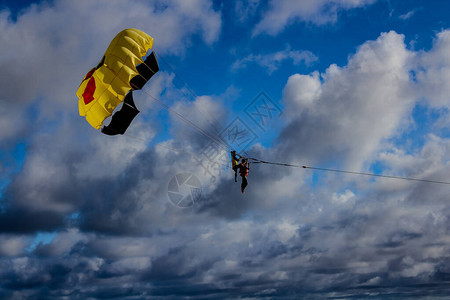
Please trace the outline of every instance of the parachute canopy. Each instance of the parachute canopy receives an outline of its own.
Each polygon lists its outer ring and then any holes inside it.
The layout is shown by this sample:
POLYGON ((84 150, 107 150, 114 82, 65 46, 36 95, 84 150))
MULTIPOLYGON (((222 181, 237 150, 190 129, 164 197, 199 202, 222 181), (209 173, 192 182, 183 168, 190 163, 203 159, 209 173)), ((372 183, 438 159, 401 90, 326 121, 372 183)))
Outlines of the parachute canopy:
POLYGON ((80 116, 85 116, 87 121, 96 129, 102 128, 102 132, 109 135, 123 134, 131 123, 133 119, 139 112, 134 103, 132 95, 132 91, 141 89, 147 82, 159 69, 157 61, 153 51, 144 61, 147 51, 152 48, 153 42, 153 38, 141 31, 136 29, 125 29, 116 35, 116 36, 111 42, 99 64, 88 72, 82 81, 77 92, 80 116), (102 126, 105 119, 112 115, 114 111, 122 102, 124 103, 121 109, 115 112, 108 126, 102 126))

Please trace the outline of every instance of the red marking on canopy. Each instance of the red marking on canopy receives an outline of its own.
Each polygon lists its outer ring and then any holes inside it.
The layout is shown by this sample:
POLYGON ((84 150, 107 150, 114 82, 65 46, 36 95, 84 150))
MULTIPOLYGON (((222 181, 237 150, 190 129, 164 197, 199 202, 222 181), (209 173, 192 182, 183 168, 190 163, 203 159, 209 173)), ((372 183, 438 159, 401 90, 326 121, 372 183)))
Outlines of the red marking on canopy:
POLYGON ((93 100, 94 100, 93 94, 94 94, 96 87, 95 81, 94 77, 91 77, 82 95, 83 97, 84 102, 86 105, 92 101, 93 100))

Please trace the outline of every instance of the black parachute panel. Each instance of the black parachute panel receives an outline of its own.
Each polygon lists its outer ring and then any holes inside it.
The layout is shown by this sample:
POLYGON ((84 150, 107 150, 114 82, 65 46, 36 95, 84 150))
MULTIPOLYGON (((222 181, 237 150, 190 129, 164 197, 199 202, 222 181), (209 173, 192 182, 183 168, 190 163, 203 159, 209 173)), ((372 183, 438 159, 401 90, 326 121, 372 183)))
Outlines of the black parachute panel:
POLYGON ((110 135, 124 134, 126 130, 129 126, 135 117, 139 112, 139 111, 135 105, 133 100, 132 91, 131 91, 125 96, 122 108, 113 115, 110 123, 108 126, 104 126, 100 131, 105 134, 110 135))
POLYGON ((157 60, 155 55, 153 51, 146 59, 143 63, 136 66, 136 68, 139 74, 131 79, 130 82, 131 87, 135 90, 137 90, 141 89, 154 74, 159 71, 159 68, 157 60))
MULTIPOLYGON (((134 103, 132 94, 132 90, 125 96, 122 108, 113 115, 111 122, 108 126, 104 126, 101 131, 105 134, 110 135, 124 134, 126 130, 129 126, 134 118, 139 112, 139 111, 134 103)), ((139 74, 134 77, 130 80, 130 85, 133 90, 138 90, 142 88, 155 73, 159 71, 158 61, 153 51, 146 59, 143 63, 136 66, 136 68, 139 74)))

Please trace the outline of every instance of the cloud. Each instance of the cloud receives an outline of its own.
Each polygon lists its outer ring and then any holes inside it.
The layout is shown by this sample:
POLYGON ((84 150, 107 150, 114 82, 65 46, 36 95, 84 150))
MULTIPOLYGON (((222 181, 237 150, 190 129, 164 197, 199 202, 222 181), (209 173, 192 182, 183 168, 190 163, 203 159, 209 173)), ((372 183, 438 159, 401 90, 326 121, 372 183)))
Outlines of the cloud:
POLYGON ((417 91, 421 93, 422 97, 425 97, 428 103, 435 107, 442 107, 449 108, 448 96, 450 92, 448 85, 443 83, 450 81, 450 56, 448 52, 450 45, 450 31, 445 30, 438 33, 434 41, 432 50, 425 52, 418 52, 415 66, 412 73, 414 80, 417 81, 418 87, 417 91))
POLYGON ((4 234, 0 235, 0 255, 4 257, 15 257, 23 253, 23 252, 25 248, 29 243, 30 242, 30 238, 26 236, 14 235, 7 235, 4 234))
POLYGON ((281 32, 286 27, 297 21, 308 22, 318 25, 322 25, 336 22, 339 11, 352 9, 366 6, 372 4, 375 0, 319 0, 295 1, 284 0, 280 1, 270 1, 270 8, 264 15, 261 21, 257 24, 253 30, 253 35, 258 35, 264 33, 271 35, 275 35, 281 32))
POLYGON ((135 1, 132 6, 121 1, 103 1, 99 2, 83 1, 64 1, 56 1, 51 5, 33 5, 23 11, 14 22, 8 10, 2 10, 0 16, 0 29, 3 33, 0 39, 0 66, 4 75, 0 81, 1 123, 4 129, 0 135, 0 141, 26 133, 30 129, 22 125, 31 116, 36 122, 33 128, 38 127, 37 122, 41 119, 57 119, 61 110, 72 109, 76 102, 72 91, 76 91, 79 83, 86 72, 99 61, 109 42, 117 32, 125 28, 135 27, 145 31, 155 38, 155 46, 159 53, 169 53, 182 54, 191 43, 192 36, 198 34, 206 44, 212 44, 217 40, 221 27, 220 13, 214 11, 210 2, 201 0, 191 1, 173 1, 162 3, 158 1, 135 1), (13 128, 10 124, 17 124, 13 128))
MULTIPOLYGON (((35 29, 47 40, 42 47, 51 41, 58 46, 49 50, 60 56, 57 66, 64 61, 63 50, 75 48, 66 79, 57 77, 53 70, 44 70, 44 75, 56 78, 54 91, 31 85, 32 93, 22 91, 13 109, 2 112, 2 117, 22 121, 27 144, 25 159, 3 190, 0 220, 0 298, 69 298, 73 299, 104 298, 166 298, 189 297, 224 298, 255 297, 268 298, 305 297, 363 298, 375 294, 381 298, 393 296, 447 296, 450 265, 448 187, 440 185, 346 176, 255 163, 251 167, 247 192, 242 196, 229 168, 211 182, 195 158, 209 140, 171 113, 166 119, 173 140, 155 141, 157 124, 137 120, 129 136, 109 137, 98 134, 77 116, 73 92, 80 77, 98 58, 118 27, 149 24, 143 15, 179 17, 160 25, 175 27, 186 35, 181 43, 175 36, 164 37, 165 50, 182 55, 194 35, 200 35, 206 44, 215 42, 217 31, 206 29, 191 5, 198 5, 197 9, 211 14, 213 24, 219 15, 207 2, 171 2, 169 6, 149 6, 141 1, 122 18, 118 12, 125 9, 127 3, 111 1, 109 6, 102 3, 65 1, 52 6, 34 7, 18 17, 17 23, 2 18, 7 32, 24 30, 36 39, 35 29), (202 181, 202 197, 195 207, 180 210, 167 199, 168 181, 179 172, 191 172, 202 181), (66 15, 72 25, 71 16, 98 28, 88 35, 71 28, 74 37, 67 42, 51 30, 51 20, 62 20, 66 15), (52 240, 25 251, 40 232, 56 233, 52 240), (26 110, 22 118, 9 116, 9 112, 26 110), (138 16, 139 24, 128 21, 134 15, 138 16), (184 21, 198 25, 184 27, 184 21), (93 22, 108 24, 96 27, 93 22), (185 4, 186 12, 179 11, 185 4)), ((331 65, 324 71, 293 75, 288 78, 283 93, 284 112, 279 120, 282 124, 281 133, 270 147, 257 144, 247 151, 253 156, 271 161, 334 165, 355 170, 368 170, 373 163, 379 162, 388 174, 447 180, 450 150, 449 140, 432 126, 422 145, 412 148, 407 143, 409 133, 415 122, 412 112, 418 104, 444 111, 448 106, 445 96, 448 67, 448 31, 439 32, 430 51, 415 52, 407 48, 402 35, 392 31, 362 44, 343 66, 331 65)), ((188 102, 174 96, 170 106, 203 127, 221 126, 228 117, 225 102, 227 95, 201 95, 188 102), (209 112, 218 120, 208 120, 209 112)), ((171 99, 169 88, 174 78, 164 73, 152 83, 151 91, 171 99)), ((142 103, 141 108, 151 115, 160 113, 156 105, 142 103)), ((12 144, 23 138, 7 134, 12 144)), ((449 114, 443 112, 439 118, 441 126, 449 114)), ((38 78, 41 83, 53 82, 48 78, 38 78)), ((19 75, 33 77, 18 69, 19 75)), ((26 53, 20 50, 16 61, 26 53)), ((4 98, 10 92, 2 89, 4 98)))
POLYGON ((173 135, 177 136, 179 140, 189 140, 196 137, 197 142, 192 143, 195 145, 202 145, 205 147, 205 142, 209 143, 213 142, 216 143, 220 141, 220 136, 227 116, 227 112, 222 102, 221 97, 201 96, 200 97, 196 97, 194 101, 190 102, 179 101, 175 103, 171 109, 171 115, 173 127, 173 135), (208 128, 208 130, 202 129, 204 128, 208 128))
POLYGON ((236 71, 243 68, 246 68, 248 64, 255 63, 266 69, 269 74, 270 74, 279 69, 281 65, 284 61, 291 60, 294 65, 299 65, 297 64, 303 63, 308 66, 319 59, 313 53, 309 51, 305 51, 291 50, 288 46, 287 49, 273 53, 267 54, 258 54, 260 55, 251 54, 241 59, 236 60, 231 66, 231 71, 236 71))
POLYGON ((403 20, 407 20, 413 17, 418 11, 422 9, 423 8, 418 8, 411 10, 406 13, 399 16, 399 19, 403 20))
MULTIPOLYGON (((114 34, 126 27, 137 27, 150 33, 155 39, 155 46, 163 53, 183 53, 188 46, 193 35, 199 34, 206 44, 211 44, 217 39, 221 25, 220 13, 214 11, 209 1, 187 1, 157 2, 138 1, 132 7, 120 1, 95 2, 87 1, 56 1, 50 5, 33 5, 21 12, 13 22, 7 9, 2 11, 0 17, 0 27, 3 33, 0 44, 2 55, 0 62, 4 75, 0 81, 1 123, 5 125, 0 136, 0 145, 6 149, 27 140, 26 157, 19 174, 11 173, 14 180, 6 188, 2 197, 10 212, 8 216, 2 214, 1 227, 8 230, 46 230, 53 226, 63 225, 63 215, 72 213, 83 202, 82 198, 86 187, 79 184, 115 177, 126 169, 137 155, 145 150, 145 144, 153 138, 155 131, 151 129, 137 132, 129 131, 135 139, 105 139, 92 132, 85 136, 79 135, 81 128, 87 129, 88 125, 77 115, 75 91, 82 77, 91 66, 97 63, 114 34), (10 222, 13 211, 22 216, 18 222, 10 222), (72 26, 83 22, 84 26, 72 26), (170 29, 171 35, 165 33, 170 29)), ((153 92, 161 91, 157 85, 164 83, 156 79, 150 84, 153 92)), ((144 104, 139 108, 146 112, 150 107, 144 104)), ((3 168, 16 162, 2 162, 3 168)), ((136 126, 142 125, 137 119, 136 126)))
POLYGON ((294 74, 290 77, 284 89, 284 99, 286 110, 285 116, 287 123, 280 136, 280 144, 284 150, 284 157, 296 156, 300 148, 304 160, 319 160, 324 161, 333 152, 334 161, 341 161, 343 165, 352 169, 359 169, 361 165, 379 150, 382 141, 392 136, 414 106, 414 96, 409 91, 410 83, 408 72, 408 66, 411 53, 404 47, 403 36, 391 32, 382 35, 375 41, 367 42, 360 47, 357 53, 350 58, 347 66, 342 68, 332 64, 323 74, 313 73, 309 75, 294 74))

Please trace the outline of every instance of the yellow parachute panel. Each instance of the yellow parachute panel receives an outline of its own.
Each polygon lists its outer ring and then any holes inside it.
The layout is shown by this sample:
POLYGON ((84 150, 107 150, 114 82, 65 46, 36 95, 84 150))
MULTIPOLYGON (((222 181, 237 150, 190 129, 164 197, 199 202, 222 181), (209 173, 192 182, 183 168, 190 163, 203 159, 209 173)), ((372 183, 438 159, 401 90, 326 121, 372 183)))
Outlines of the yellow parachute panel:
POLYGON ((147 51, 153 47, 153 38, 141 31, 136 29, 125 29, 116 35, 107 49, 101 61, 96 68, 91 69, 84 78, 79 87, 77 92, 80 116, 85 116, 87 121, 96 129, 102 129, 102 132, 111 135, 124 133, 134 117, 139 112, 134 104, 132 97, 132 90, 137 90, 142 88, 145 84, 159 69, 155 54, 151 53, 144 62, 143 57, 146 57, 147 51), (111 121, 111 124, 102 128, 105 119, 112 115, 117 106, 121 104, 125 99, 128 105, 124 105, 121 110, 115 113, 111 121))

